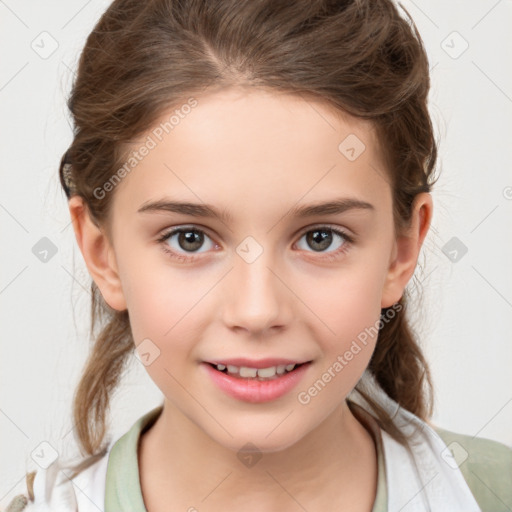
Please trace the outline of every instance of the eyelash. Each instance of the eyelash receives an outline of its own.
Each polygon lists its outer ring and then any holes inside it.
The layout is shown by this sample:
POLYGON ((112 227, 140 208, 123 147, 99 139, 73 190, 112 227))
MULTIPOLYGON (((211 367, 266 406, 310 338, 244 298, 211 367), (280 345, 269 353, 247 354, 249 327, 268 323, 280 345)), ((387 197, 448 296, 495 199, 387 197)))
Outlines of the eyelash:
MULTIPOLYGON (((338 249, 319 258, 323 260, 330 261, 337 259, 342 254, 348 251, 349 247, 354 243, 354 239, 345 232, 343 230, 325 225, 318 225, 320 226, 315 226, 301 233, 299 240, 305 235, 313 231, 326 231, 334 233, 341 237, 344 241, 343 245, 338 249)), ((170 249, 166 243, 173 235, 182 232, 188 232, 192 231, 197 233, 201 233, 208 236, 204 230, 194 227, 181 227, 177 228, 174 228, 162 234, 157 240, 158 243, 162 245, 162 249, 174 259, 184 262, 189 262, 194 261, 200 257, 191 255, 185 256, 170 249)))

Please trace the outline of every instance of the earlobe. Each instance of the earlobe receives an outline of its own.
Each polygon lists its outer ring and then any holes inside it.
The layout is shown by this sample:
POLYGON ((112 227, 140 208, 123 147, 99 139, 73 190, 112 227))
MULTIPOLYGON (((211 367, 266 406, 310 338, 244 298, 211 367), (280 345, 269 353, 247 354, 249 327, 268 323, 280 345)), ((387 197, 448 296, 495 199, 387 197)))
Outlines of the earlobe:
POLYGON ((122 311, 127 308, 116 263, 114 251, 108 238, 104 231, 93 222, 82 198, 78 196, 72 196, 69 200, 68 204, 76 239, 88 269, 93 279, 107 304, 115 310, 122 311))
POLYGON ((407 284, 413 275, 415 270, 421 248, 429 229, 432 217, 433 209, 432 198, 430 194, 425 192, 417 195, 412 206, 412 213, 409 227, 406 232, 398 235, 394 245, 394 247, 382 293, 381 306, 383 308, 389 307, 399 301, 403 294, 407 284))

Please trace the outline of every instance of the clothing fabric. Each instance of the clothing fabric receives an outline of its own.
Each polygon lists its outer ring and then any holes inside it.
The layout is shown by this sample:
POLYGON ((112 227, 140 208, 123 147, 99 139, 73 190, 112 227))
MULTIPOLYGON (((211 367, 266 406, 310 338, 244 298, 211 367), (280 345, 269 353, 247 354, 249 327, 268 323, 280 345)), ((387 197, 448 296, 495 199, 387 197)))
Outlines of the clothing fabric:
MULTIPOLYGON (((384 408, 402 432, 411 437, 408 446, 402 446, 378 425, 374 411, 355 388, 347 397, 354 405, 352 411, 372 436, 376 447, 378 467, 377 491, 372 512, 503 512, 512 510, 512 449, 496 441, 459 434, 431 426, 397 404, 380 387, 367 369, 357 385, 384 408)), ((162 411, 160 405, 139 418, 127 432, 109 446, 105 455, 70 481, 66 467, 61 467, 58 459, 45 470, 38 470, 33 485, 34 500, 24 504, 18 495, 4 512, 122 512, 146 512, 139 481, 138 448, 140 437, 156 420, 162 411)))

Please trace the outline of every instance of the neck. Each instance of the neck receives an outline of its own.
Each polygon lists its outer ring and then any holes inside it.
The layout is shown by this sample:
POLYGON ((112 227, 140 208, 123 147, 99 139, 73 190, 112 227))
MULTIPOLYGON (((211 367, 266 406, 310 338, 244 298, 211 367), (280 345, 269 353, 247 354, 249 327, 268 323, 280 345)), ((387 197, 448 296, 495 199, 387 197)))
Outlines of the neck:
POLYGON ((333 503, 344 504, 352 510, 371 510, 377 486, 377 460, 373 438, 362 424, 352 413, 345 401, 314 430, 294 444, 281 451, 264 453, 255 464, 243 464, 234 451, 218 444, 166 400, 162 412, 155 422, 141 437, 139 451, 139 467, 142 492, 148 512, 164 510, 169 503, 181 505, 185 511, 206 502, 209 510, 221 510, 228 503, 242 511, 271 510, 297 510, 298 503, 308 510, 314 510, 322 504, 332 509, 333 503), (360 503, 362 508, 354 508, 354 503, 360 503))

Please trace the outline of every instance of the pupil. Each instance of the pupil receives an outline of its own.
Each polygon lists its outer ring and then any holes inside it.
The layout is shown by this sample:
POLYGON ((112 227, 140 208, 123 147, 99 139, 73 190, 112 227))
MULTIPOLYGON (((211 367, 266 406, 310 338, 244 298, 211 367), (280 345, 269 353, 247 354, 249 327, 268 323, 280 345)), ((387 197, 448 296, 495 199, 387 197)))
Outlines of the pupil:
POLYGON ((184 231, 179 233, 179 242, 181 247, 186 250, 191 250, 193 251, 198 249, 201 247, 203 240, 202 234, 192 230, 184 231), (187 244, 191 244, 192 246, 187 247, 187 244))
POLYGON ((314 242, 312 246, 313 250, 322 250, 328 248, 331 244, 332 237, 332 233, 328 230, 315 230, 310 232, 308 236, 308 244, 310 241, 314 242), (319 243, 321 247, 319 249, 315 249, 314 243, 315 244, 319 243))

